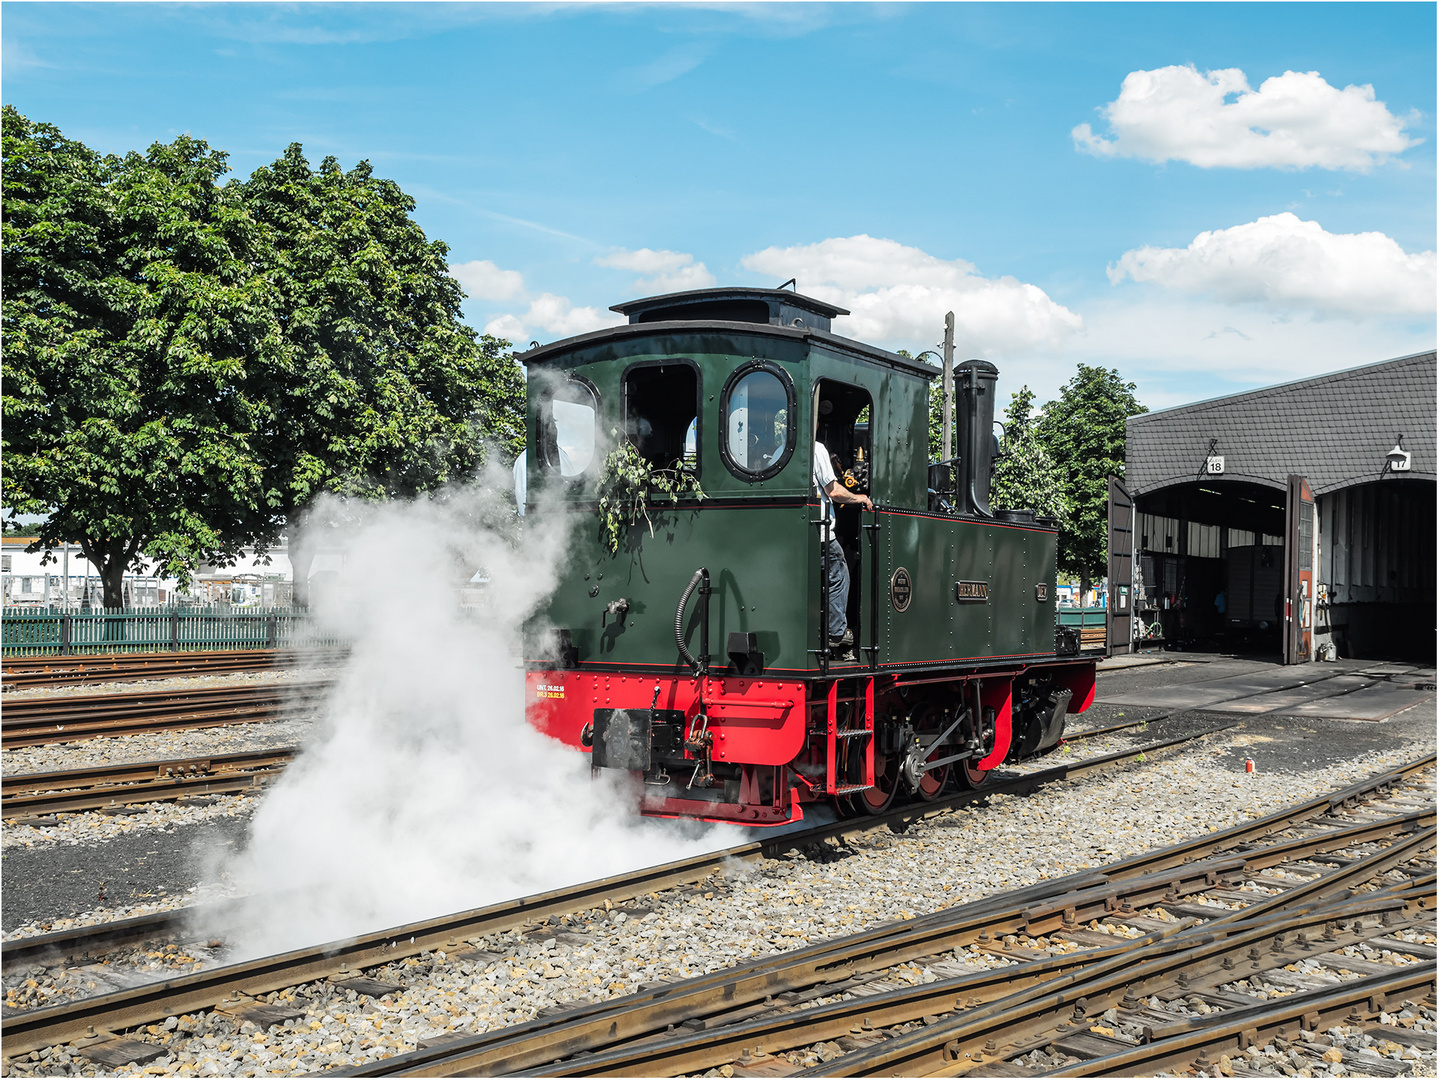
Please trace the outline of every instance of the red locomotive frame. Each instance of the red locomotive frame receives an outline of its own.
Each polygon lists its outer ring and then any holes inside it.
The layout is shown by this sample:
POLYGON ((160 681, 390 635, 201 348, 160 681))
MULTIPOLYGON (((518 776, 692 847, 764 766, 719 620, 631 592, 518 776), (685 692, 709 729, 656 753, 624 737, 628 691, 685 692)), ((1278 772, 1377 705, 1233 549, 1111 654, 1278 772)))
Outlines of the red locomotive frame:
POLYGON ((874 741, 879 711, 899 704, 900 696, 979 692, 979 711, 993 714, 993 742, 982 757, 966 765, 961 777, 974 787, 1011 752, 1013 689, 1017 677, 1040 672, 1070 694, 1067 714, 1083 713, 1093 701, 1096 674, 1092 660, 981 671, 937 673, 878 672, 820 681, 764 677, 651 675, 557 669, 527 671, 528 720, 537 730, 584 752, 597 709, 674 710, 684 714, 686 743, 706 748, 691 758, 741 767, 737 801, 684 797, 683 778, 671 777, 666 785, 646 784, 640 807, 643 814, 773 826, 801 820, 805 803, 837 799, 875 786, 874 754, 864 754, 853 763, 846 762, 849 738, 857 745, 874 741), (857 764, 862 774, 845 777, 847 763, 851 772, 857 764))

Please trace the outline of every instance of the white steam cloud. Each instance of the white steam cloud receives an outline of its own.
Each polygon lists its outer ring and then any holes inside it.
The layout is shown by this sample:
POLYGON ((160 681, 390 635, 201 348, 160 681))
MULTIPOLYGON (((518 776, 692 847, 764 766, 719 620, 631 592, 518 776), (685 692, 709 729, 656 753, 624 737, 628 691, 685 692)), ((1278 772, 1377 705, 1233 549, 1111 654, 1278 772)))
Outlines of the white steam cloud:
POLYGON ((1239 68, 1200 72, 1191 64, 1128 73, 1117 99, 1097 110, 1109 123, 1110 139, 1094 133, 1089 124, 1079 124, 1071 132, 1077 150, 1101 157, 1133 157, 1155 162, 1184 161, 1200 167, 1350 169, 1364 172, 1422 141, 1404 134, 1406 120, 1391 113, 1370 85, 1333 87, 1317 72, 1288 72, 1265 80, 1256 92, 1239 68))
POLYGON ((553 587, 567 550, 563 530, 531 515, 521 541, 506 501, 475 487, 428 500, 366 509, 364 520, 346 531, 344 568, 319 613, 354 642, 316 735, 268 794, 254 818, 248 845, 227 867, 239 890, 265 900, 263 917, 237 933, 226 927, 234 958, 257 956, 343 938, 656 864, 738 842, 739 831, 640 819, 633 812, 633 795, 619 779, 591 779, 588 757, 535 732, 524 720, 525 688, 520 662, 520 626, 553 587), (479 603, 461 609, 459 591, 478 569, 483 572, 467 591, 479 603))

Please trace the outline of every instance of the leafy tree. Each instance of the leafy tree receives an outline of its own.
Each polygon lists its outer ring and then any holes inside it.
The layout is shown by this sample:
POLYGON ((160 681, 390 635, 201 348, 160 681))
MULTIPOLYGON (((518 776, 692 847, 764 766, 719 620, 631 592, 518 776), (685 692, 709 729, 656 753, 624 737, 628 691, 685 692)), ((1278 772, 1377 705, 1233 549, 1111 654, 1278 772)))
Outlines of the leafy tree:
POLYGON ((1147 411, 1134 396, 1135 384, 1125 382, 1117 371, 1080 363, 1075 376, 1061 389, 1059 400, 1048 403, 1037 425, 1037 436, 1056 463, 1062 477, 1062 492, 1070 510, 1060 533, 1060 569, 1079 575, 1082 591, 1088 591, 1093 580, 1107 573, 1107 476, 1124 474, 1125 419, 1147 411))
MULTIPOLYGON (((363 163, 345 174, 331 158, 312 172, 298 146, 245 182, 220 185, 226 156, 187 136, 122 158, 101 156, 7 106, 3 114, 4 382, 4 497, 9 514, 41 514, 39 549, 77 541, 101 572, 106 607, 120 605, 123 572, 149 554, 167 574, 182 576, 202 561, 228 565, 248 546, 262 553, 327 491, 363 500, 412 495, 476 473, 491 444, 511 458, 523 444, 524 381, 506 342, 478 336, 458 321, 462 291, 446 271, 446 245, 429 241, 409 216, 415 202, 363 163)), ((309 561, 301 550, 296 577, 302 591, 309 561)))
POLYGON ((1034 509, 1040 514, 1064 520, 1068 507, 1062 490, 1063 479, 1057 466, 1037 434, 1031 413, 1034 396, 1026 385, 1011 395, 1011 402, 1006 410, 1001 452, 993 471, 990 505, 996 509, 1034 509))
POLYGON ((123 157, 104 157, 6 105, 0 125, 3 135, 4 365, 4 498, 10 514, 42 514, 37 550, 77 541, 102 578, 105 606, 121 606, 123 573, 147 552, 167 574, 181 574, 202 560, 226 563, 269 521, 263 466, 253 437, 267 410, 249 381, 252 371, 282 362, 282 345, 255 227, 232 190, 217 187, 226 156, 187 136, 123 157))
POLYGON ((524 449, 525 384, 507 341, 477 334, 459 320, 463 291, 447 271, 447 245, 429 240, 410 216, 416 205, 394 182, 374 177, 367 161, 345 173, 331 156, 312 171, 299 144, 292 144, 278 161, 255 172, 242 186, 246 206, 265 232, 289 365, 279 372, 268 396, 275 410, 267 436, 266 485, 289 526, 297 603, 306 603, 305 580, 314 553, 305 524, 321 492, 368 500, 412 496, 478 472, 491 445, 510 461, 524 449))

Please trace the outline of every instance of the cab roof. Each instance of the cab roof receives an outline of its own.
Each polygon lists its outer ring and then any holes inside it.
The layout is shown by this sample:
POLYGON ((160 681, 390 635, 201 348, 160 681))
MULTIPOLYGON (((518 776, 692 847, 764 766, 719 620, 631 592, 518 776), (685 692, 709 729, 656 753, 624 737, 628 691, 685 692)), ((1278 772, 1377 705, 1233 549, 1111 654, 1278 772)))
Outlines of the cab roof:
POLYGON ((710 318, 785 326, 803 326, 829 331, 833 316, 850 314, 848 310, 817 299, 781 289, 735 288, 713 288, 667 294, 634 300, 612 306, 611 310, 626 315, 631 324, 664 321, 710 318))
POLYGON ((664 333, 713 332, 815 340, 829 348, 920 377, 934 379, 939 373, 936 367, 831 332, 832 317, 849 314, 848 309, 783 289, 717 288, 673 293, 629 301, 610 308, 628 318, 628 325, 602 329, 533 348, 515 357, 523 364, 544 363, 572 351, 611 341, 664 333))

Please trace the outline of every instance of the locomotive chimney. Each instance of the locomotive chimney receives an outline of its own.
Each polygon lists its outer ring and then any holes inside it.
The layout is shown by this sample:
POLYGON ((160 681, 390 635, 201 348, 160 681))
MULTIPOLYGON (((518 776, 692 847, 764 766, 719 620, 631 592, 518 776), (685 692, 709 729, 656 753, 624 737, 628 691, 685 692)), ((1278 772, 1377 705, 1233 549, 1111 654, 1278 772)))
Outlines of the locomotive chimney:
POLYGON ((985 360, 970 360, 957 366, 955 375, 960 458, 959 507, 962 512, 980 516, 993 517, 989 504, 994 444, 993 435, 994 397, 999 369, 985 360))

